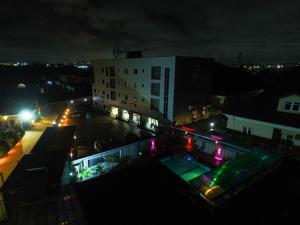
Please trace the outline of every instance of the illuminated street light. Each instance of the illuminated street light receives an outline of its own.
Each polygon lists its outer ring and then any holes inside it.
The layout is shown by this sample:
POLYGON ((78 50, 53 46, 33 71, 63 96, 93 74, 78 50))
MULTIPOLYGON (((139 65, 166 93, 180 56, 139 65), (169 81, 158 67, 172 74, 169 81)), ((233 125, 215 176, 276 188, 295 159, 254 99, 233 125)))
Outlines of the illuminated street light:
POLYGON ((70 103, 73 104, 74 102, 74 100, 71 100, 70 103))
POLYGON ((213 128, 215 124, 214 122, 211 122, 210 125, 211 128, 213 128))
POLYGON ((53 121, 52 124, 55 125, 56 125, 56 121, 53 121))
POLYGON ((84 102, 88 101, 87 100, 87 98, 84 98, 84 102))
POLYGON ((63 125, 60 123, 57 125, 60 127, 63 125))
POLYGON ((6 121, 8 118, 8 116, 3 116, 3 119, 6 121))
POLYGON ((33 117, 33 113, 28 110, 22 110, 19 114, 19 115, 23 121, 30 121, 33 117))

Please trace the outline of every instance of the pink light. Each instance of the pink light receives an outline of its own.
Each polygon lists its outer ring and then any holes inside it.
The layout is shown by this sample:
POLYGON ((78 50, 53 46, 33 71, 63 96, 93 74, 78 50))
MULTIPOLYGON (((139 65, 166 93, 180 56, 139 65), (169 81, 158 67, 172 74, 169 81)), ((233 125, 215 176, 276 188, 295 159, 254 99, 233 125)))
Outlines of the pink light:
POLYGON ((217 155, 219 155, 220 157, 222 149, 221 147, 218 147, 217 151, 217 155))
POLYGON ((154 139, 151 139, 151 150, 155 150, 156 149, 155 144, 155 143, 154 139))
POLYGON ((221 157, 215 156, 214 158, 219 161, 222 161, 223 159, 221 157))
POLYGON ((156 155, 157 151, 155 140, 156 139, 150 139, 150 156, 152 157, 156 155))
POLYGON ((222 140, 223 138, 223 137, 216 135, 210 135, 211 138, 215 140, 222 140))
POLYGON ((213 157, 218 161, 222 161, 223 160, 222 157, 222 146, 218 145, 217 148, 217 152, 215 156, 213 157))

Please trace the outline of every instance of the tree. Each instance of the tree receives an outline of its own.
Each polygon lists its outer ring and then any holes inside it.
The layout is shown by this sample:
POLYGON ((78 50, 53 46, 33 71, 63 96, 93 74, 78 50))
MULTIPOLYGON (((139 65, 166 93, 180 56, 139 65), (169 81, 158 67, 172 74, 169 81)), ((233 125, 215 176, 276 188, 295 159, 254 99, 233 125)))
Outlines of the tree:
POLYGON ((5 132, 5 136, 6 140, 11 148, 12 147, 13 147, 20 139, 19 135, 14 131, 10 130, 10 131, 5 132))
POLYGON ((25 132, 20 126, 16 125, 17 126, 13 127, 13 130, 18 134, 20 139, 24 136, 25 132))

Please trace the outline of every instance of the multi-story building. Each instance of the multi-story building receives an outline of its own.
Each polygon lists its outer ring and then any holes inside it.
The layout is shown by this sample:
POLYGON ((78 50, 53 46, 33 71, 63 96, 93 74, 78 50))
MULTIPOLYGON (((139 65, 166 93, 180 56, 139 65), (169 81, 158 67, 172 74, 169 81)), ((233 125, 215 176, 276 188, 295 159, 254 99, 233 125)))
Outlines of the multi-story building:
POLYGON ((149 129, 155 130, 157 126, 164 125, 172 122, 181 124, 197 116, 197 110, 202 111, 202 106, 207 103, 211 87, 214 60, 205 58, 195 57, 184 57, 172 56, 170 57, 140 58, 108 59, 102 59, 93 61, 94 71, 93 96, 94 106, 99 107, 106 107, 114 117, 119 117, 125 120, 138 124, 143 125, 149 129))

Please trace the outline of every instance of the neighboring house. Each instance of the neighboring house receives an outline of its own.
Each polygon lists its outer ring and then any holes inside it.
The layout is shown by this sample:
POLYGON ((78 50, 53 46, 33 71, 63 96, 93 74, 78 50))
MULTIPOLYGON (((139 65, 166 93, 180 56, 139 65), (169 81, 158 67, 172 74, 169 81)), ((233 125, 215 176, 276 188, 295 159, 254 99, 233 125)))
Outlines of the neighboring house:
POLYGON ((227 129, 234 133, 238 132, 242 136, 250 138, 254 144, 263 143, 276 150, 300 150, 300 95, 296 93, 275 97, 271 94, 267 93, 261 93, 252 100, 250 101, 237 103, 229 108, 225 114, 228 120, 227 123, 227 129))
POLYGON ((203 106, 207 104, 212 82, 214 60, 205 58, 195 57, 185 57, 171 56, 169 57, 107 59, 101 59, 93 62, 94 70, 93 96, 94 106, 99 107, 105 107, 110 111, 111 115, 138 124, 143 124, 146 128, 155 130, 157 126, 163 126, 172 123, 184 123, 192 118, 194 112, 198 110, 201 111, 203 106))

